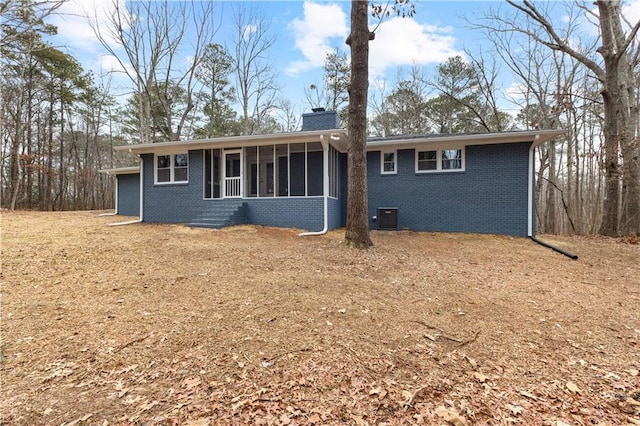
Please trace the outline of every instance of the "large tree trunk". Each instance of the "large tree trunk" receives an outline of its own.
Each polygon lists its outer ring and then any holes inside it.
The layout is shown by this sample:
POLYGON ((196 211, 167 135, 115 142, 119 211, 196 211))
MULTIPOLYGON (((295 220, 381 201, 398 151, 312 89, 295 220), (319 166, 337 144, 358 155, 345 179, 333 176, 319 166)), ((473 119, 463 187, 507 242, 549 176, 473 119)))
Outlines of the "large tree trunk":
POLYGON ((626 38, 622 30, 620 2, 597 1, 603 43, 600 52, 604 59, 605 71, 604 88, 602 92, 604 109, 605 163, 606 176, 605 187, 605 205, 602 225, 600 229, 601 234, 610 236, 636 234, 640 233, 640 207, 638 199, 640 198, 640 184, 638 180, 638 172, 637 151, 634 147, 630 99, 628 87, 631 83, 628 72, 629 66, 628 45, 625 45, 626 38), (621 171, 618 156, 622 153, 623 167, 621 171), (623 192, 619 191, 622 180, 623 192))
POLYGON ((350 141, 348 152, 348 195, 346 233, 345 238, 346 242, 360 248, 365 248, 373 245, 369 235, 368 214, 366 147, 367 126, 368 70, 369 41, 374 38, 368 27, 368 1, 352 0, 351 9, 351 32, 347 40, 351 53, 351 81, 349 89, 349 117, 348 130, 350 141))

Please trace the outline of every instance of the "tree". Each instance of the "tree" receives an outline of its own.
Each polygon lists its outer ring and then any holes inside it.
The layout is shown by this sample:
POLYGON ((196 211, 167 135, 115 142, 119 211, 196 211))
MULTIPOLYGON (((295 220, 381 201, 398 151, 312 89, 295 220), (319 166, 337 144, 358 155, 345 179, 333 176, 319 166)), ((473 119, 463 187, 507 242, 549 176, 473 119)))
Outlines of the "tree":
POLYGON ((90 19, 94 33, 108 53, 117 59, 122 72, 126 74, 135 86, 135 92, 140 95, 136 99, 139 103, 139 143, 150 143, 153 139, 149 133, 152 126, 152 101, 155 91, 158 95, 155 100, 163 113, 166 127, 164 131, 170 140, 180 140, 193 114, 196 82, 195 73, 206 46, 211 44, 217 29, 213 25, 213 2, 177 2, 148 0, 124 3, 118 0, 112 0, 110 19, 103 28, 97 15, 90 19), (175 99, 175 87, 180 88, 184 100, 180 110, 175 109, 176 104, 169 102, 175 99), (180 67, 178 58, 187 54, 192 58, 186 66, 180 67), (194 36, 188 39, 184 35, 188 33, 194 36))
MULTIPOLYGON (((348 151, 348 184, 347 221, 345 239, 346 243, 359 248, 367 248, 373 245, 370 236, 368 222, 367 172, 366 163, 367 114, 368 86, 369 41, 375 39, 375 32, 369 30, 368 21, 369 3, 364 1, 352 0, 351 5, 351 31, 345 43, 350 46, 351 54, 351 80, 349 88, 349 119, 348 130, 350 141, 348 151)), ((403 16, 412 16, 415 10, 414 5, 405 0, 396 0, 395 6, 389 5, 385 6, 373 5, 373 15, 381 19, 394 11, 403 16)))
POLYGON ((575 43, 575 39, 568 37, 565 29, 550 19, 549 15, 529 1, 518 3, 508 0, 508 4, 520 15, 526 17, 531 26, 521 25, 517 20, 494 14, 489 18, 494 22, 487 26, 489 30, 520 33, 551 50, 569 55, 592 73, 600 84, 604 118, 603 123, 605 186, 605 196, 600 234, 612 236, 624 234, 640 235, 640 168, 638 140, 638 108, 636 76, 640 58, 640 50, 636 39, 640 28, 640 21, 628 24, 622 15, 621 1, 596 1, 597 13, 593 11, 585 3, 579 6, 588 17, 596 20, 600 36, 597 50, 600 60, 590 54, 590 49, 585 50, 582 43, 575 43))
POLYGON ((351 73, 349 59, 346 53, 337 48, 333 52, 327 53, 324 64, 323 87, 313 84, 305 91, 308 104, 311 108, 321 107, 338 113, 343 124, 348 122, 348 109, 349 95, 348 90, 351 77, 351 73))
POLYGON ((276 75, 269 60, 269 51, 275 43, 275 37, 270 33, 269 20, 257 9, 249 10, 242 4, 237 4, 234 10, 233 23, 235 32, 233 41, 234 47, 233 64, 236 75, 236 83, 238 99, 241 106, 242 134, 246 135, 273 131, 273 119, 271 115, 277 104, 276 96, 279 90, 276 75))
POLYGON ((221 44, 210 44, 205 47, 203 57, 196 69, 196 77, 204 84, 205 89, 201 94, 204 104, 203 112, 206 118, 206 123, 204 127, 196 132, 197 136, 209 138, 219 136, 226 136, 234 134, 238 131, 235 111, 228 105, 236 100, 235 91, 230 85, 229 76, 233 69, 233 59, 221 44))

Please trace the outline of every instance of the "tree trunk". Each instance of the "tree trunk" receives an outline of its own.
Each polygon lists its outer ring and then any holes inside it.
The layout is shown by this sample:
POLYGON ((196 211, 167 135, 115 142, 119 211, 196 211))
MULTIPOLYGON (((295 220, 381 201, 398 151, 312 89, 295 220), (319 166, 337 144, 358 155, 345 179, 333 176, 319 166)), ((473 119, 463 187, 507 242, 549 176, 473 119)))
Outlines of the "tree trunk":
MULTIPOLYGON (((629 49, 635 45, 630 42, 638 32, 633 32, 626 36, 623 31, 621 20, 621 5, 619 1, 597 1, 603 45, 600 52, 604 59, 606 73, 603 94, 605 112, 606 172, 606 197, 604 217, 600 233, 611 236, 622 235, 640 235, 640 165, 638 161, 638 150, 635 129, 634 105, 633 66, 629 49), (622 168, 618 162, 619 153, 622 157, 622 168)), ((640 22, 634 26, 633 31, 639 31, 640 22)))
POLYGON ((360 248, 366 248, 373 245, 369 235, 366 150, 366 141, 368 85, 368 65, 369 41, 374 38, 368 27, 368 1, 351 0, 351 32, 346 42, 350 46, 351 54, 351 81, 349 89, 349 117, 348 132, 350 140, 348 152, 348 196, 346 233, 345 238, 346 242, 360 248))

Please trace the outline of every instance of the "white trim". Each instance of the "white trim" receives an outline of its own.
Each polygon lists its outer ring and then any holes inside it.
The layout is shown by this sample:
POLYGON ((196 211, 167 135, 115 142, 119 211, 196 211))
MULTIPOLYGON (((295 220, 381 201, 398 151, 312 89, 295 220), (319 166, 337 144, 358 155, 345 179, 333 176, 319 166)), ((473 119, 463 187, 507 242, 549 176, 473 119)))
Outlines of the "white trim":
MULTIPOLYGON (((314 236, 326 234, 328 230, 328 208, 329 176, 328 172, 329 150, 329 143, 327 143, 324 136, 320 134, 320 142, 322 146, 323 158, 323 219, 323 224, 324 226, 322 230, 317 232, 310 232, 300 233, 299 236, 314 236)), ((306 153, 306 143, 305 145, 305 155, 306 153)))
POLYGON ((380 151, 380 174, 384 175, 388 175, 397 174, 398 164, 398 157, 397 150, 393 149, 386 149, 380 151), (385 165, 385 154, 393 154, 393 171, 385 171, 384 167, 385 165))
MULTIPOLYGON (((189 182, 189 167, 190 159, 188 151, 179 151, 181 152, 163 153, 154 153, 154 185, 164 185, 181 184, 185 184, 189 182), (181 180, 179 181, 175 180, 175 157, 178 155, 186 155, 187 159, 187 163, 186 170, 187 173, 186 180, 181 180), (158 182, 158 156, 169 156, 169 181, 158 182)), ((164 171, 168 168, 163 168, 164 171)))
POLYGON ((449 173, 464 172, 466 168, 466 146, 463 145, 459 146, 435 147, 421 148, 416 147, 414 150, 414 155, 415 173, 418 174, 443 173, 449 173), (442 169, 442 151, 446 150, 461 150, 461 168, 455 169, 442 169), (427 152, 430 151, 436 151, 436 169, 428 170, 418 170, 418 164, 419 152, 427 152))
POLYGON ((222 155, 221 159, 222 165, 221 171, 222 175, 221 190, 221 199, 232 198, 244 198, 244 151, 241 147, 237 149, 226 149, 222 150, 222 155), (239 196, 228 196, 226 193, 226 155, 239 154, 240 156, 239 160, 240 164, 240 177, 239 175, 240 183, 240 192, 239 196))
POLYGON ((139 221, 142 222, 144 217, 144 162, 142 158, 140 156, 139 160, 140 164, 140 172, 139 179, 140 183, 139 206, 139 221))
POLYGON ((534 160, 534 156, 535 148, 541 145, 546 140, 541 140, 537 135, 529 149, 528 174, 528 189, 527 193, 528 197, 527 204, 527 237, 534 237, 533 230, 533 221, 534 219, 533 214, 534 194, 534 167, 535 163, 534 160))

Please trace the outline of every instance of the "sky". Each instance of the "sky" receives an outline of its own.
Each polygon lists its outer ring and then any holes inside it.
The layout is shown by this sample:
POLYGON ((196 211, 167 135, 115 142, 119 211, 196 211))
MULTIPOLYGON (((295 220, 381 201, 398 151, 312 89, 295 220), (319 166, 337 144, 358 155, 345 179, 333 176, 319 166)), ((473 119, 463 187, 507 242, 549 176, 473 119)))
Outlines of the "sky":
MULTIPOLYGON (((414 18, 393 17, 383 20, 376 31, 376 39, 370 43, 370 91, 381 81, 386 81, 388 86, 393 83, 400 68, 407 69, 416 63, 432 74, 437 65, 456 55, 464 55, 465 48, 472 52, 490 51, 490 47, 479 33, 471 31, 467 20, 475 20, 488 8, 505 7, 504 3, 496 1, 452 1, 418 0, 414 18)), ((282 97, 289 100, 300 109, 310 109, 303 91, 312 84, 322 85, 322 67, 327 53, 337 48, 349 53, 345 40, 349 31, 350 1, 311 1, 291 0, 287 1, 257 1, 253 3, 262 9, 277 39, 270 58, 283 88, 282 97)), ((56 46, 64 48, 81 62, 86 70, 92 70, 98 75, 114 67, 117 61, 107 55, 90 28, 86 15, 95 15, 102 21, 108 17, 110 0, 70 0, 50 22, 58 26, 58 34, 53 41, 56 46)), ((233 27, 230 18, 233 1, 219 1, 221 27, 216 35, 218 44, 228 45, 233 27)), ((640 0, 632 0, 628 7, 628 15, 632 20, 640 19, 640 0)), ((501 75, 501 84, 506 90, 515 84, 507 72, 501 75)), ((114 76, 114 86, 130 84, 121 76, 114 76)))

